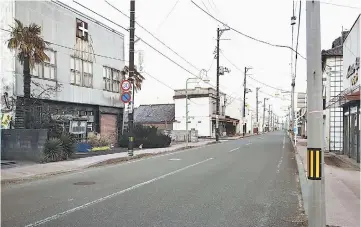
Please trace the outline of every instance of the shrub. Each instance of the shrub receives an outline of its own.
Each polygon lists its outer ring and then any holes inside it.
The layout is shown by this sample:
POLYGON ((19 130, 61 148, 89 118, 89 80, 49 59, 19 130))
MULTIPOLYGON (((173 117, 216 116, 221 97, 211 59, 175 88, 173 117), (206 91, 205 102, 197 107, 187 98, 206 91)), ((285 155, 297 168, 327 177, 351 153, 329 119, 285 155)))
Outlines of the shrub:
MULTIPOLYGON (((157 128, 138 125, 135 125, 134 130, 133 129, 135 139, 134 143, 134 147, 138 147, 142 144, 143 144, 143 148, 156 148, 165 147, 169 146, 171 142, 171 138, 169 136, 161 134, 157 134, 157 128)), ((127 133, 119 137, 119 143, 118 143, 120 147, 127 147, 128 145, 128 141, 129 133, 127 133)))
POLYGON ((75 145, 76 141, 72 134, 66 133, 62 133, 59 138, 61 141, 62 145, 63 157, 61 157, 65 160, 69 158, 75 151, 75 145))
POLYGON ((99 142, 98 136, 97 135, 92 133, 93 134, 89 134, 88 137, 88 143, 93 147, 97 147, 99 142))
POLYGON ((101 147, 110 145, 110 139, 106 137, 100 137, 98 140, 98 146, 101 147))
POLYGON ((44 146, 43 155, 44 153, 44 160, 47 162, 52 162, 61 160, 63 155, 62 141, 60 139, 56 138, 49 138, 51 139, 47 140, 44 146))

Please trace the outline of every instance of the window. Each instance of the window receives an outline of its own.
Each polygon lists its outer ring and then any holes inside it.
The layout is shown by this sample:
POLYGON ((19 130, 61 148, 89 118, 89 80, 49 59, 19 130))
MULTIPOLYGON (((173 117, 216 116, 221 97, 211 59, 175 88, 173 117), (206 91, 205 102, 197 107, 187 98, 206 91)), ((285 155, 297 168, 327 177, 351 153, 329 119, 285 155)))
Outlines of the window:
POLYGON ((123 79, 119 70, 108 67, 104 67, 103 70, 103 74, 104 90, 118 93, 120 90, 120 81, 123 79))
POLYGON ((31 71, 32 76, 44 79, 56 80, 56 52, 52 50, 48 49, 47 49, 43 52, 49 57, 49 61, 45 61, 41 64, 36 64, 32 70, 31 71))
POLYGON ((77 85, 87 87, 92 87, 93 75, 93 63, 79 58, 71 57, 71 83, 77 85))

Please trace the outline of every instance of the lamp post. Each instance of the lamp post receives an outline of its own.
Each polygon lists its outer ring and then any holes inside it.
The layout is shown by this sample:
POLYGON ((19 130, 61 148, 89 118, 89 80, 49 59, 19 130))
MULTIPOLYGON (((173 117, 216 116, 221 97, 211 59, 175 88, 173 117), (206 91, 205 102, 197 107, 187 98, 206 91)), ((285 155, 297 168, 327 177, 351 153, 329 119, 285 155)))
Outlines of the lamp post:
POLYGON ((197 81, 203 81, 207 83, 209 82, 209 79, 207 77, 207 71, 204 69, 203 68, 200 72, 200 75, 203 72, 205 72, 206 76, 206 79, 194 78, 187 78, 186 83, 186 116, 185 114, 186 122, 186 147, 188 147, 189 138, 188 127, 188 96, 188 84, 191 83, 190 81, 194 80, 193 83, 197 81))

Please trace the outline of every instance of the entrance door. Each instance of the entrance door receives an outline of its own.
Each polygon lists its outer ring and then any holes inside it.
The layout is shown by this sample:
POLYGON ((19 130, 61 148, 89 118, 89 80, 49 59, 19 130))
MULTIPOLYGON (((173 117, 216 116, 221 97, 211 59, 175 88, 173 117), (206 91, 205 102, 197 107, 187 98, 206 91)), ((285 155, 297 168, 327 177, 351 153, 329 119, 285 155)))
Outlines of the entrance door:
POLYGON ((357 160, 357 151, 358 133, 357 116, 357 114, 351 114, 350 117, 350 157, 355 160, 357 160))
POLYGON ((346 156, 350 157, 350 148, 349 143, 350 145, 349 128, 349 116, 347 115, 342 118, 344 118, 343 123, 343 139, 344 137, 343 144, 343 154, 348 155, 346 156))

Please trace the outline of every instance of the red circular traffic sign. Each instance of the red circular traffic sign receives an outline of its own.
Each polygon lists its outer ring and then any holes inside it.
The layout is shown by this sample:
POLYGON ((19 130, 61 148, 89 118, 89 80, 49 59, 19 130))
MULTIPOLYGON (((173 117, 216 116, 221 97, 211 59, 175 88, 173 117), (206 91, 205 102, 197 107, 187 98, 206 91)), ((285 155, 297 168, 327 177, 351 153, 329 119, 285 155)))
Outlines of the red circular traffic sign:
POLYGON ((131 88, 131 82, 128 80, 123 80, 121 84, 121 89, 124 91, 129 91, 131 88))

